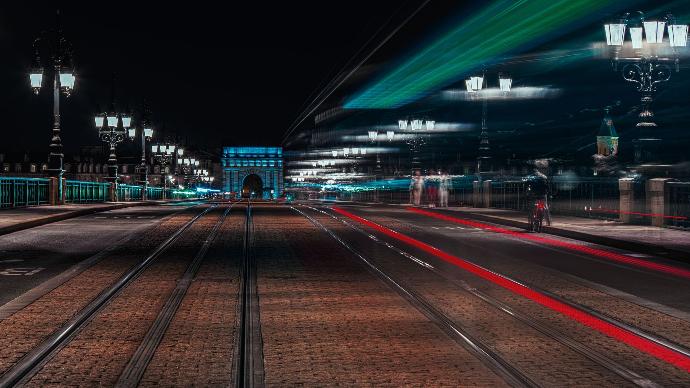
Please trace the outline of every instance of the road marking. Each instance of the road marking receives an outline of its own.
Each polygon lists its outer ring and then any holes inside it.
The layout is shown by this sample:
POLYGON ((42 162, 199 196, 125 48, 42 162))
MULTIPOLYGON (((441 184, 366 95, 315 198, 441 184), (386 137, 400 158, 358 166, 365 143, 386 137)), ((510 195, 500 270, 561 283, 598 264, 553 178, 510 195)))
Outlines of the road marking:
POLYGON ((20 268, 9 268, 0 272, 0 275, 9 276, 31 276, 36 274, 45 269, 41 267, 22 267, 20 268))
POLYGON ((5 263, 12 263, 25 261, 22 259, 9 259, 7 260, 0 260, 0 264, 5 263))

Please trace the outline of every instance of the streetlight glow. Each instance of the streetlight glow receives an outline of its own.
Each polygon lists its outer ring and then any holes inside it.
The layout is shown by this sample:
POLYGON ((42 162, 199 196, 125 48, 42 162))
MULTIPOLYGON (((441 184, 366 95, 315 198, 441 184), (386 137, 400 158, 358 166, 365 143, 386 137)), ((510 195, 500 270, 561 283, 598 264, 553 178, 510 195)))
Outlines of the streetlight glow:
POLYGON ((670 46, 675 47, 684 47, 687 45, 688 29, 688 25, 668 25, 669 38, 670 46))
POLYGON ((499 75, 499 87, 501 91, 506 93, 511 91, 512 84, 512 79, 508 77, 504 77, 499 75))
POLYGON ((622 23, 612 23, 608 24, 605 24, 605 33, 606 37, 607 45, 612 46, 622 46, 624 41, 626 25, 622 23))
POLYGON ((74 89, 76 78, 72 73, 73 72, 62 72, 59 74, 59 78, 61 86, 62 87, 69 91, 70 90, 74 89))
POLYGON ((114 114, 110 114, 108 115, 107 116, 107 125, 114 128, 118 126, 118 117, 114 114))
POLYGON ((647 43, 653 44, 656 43, 662 43, 664 35, 665 26, 665 22, 653 21, 644 21, 643 24, 647 43))
POLYGON ((31 86, 37 94, 41 87, 43 78, 43 75, 41 69, 38 69, 29 74, 30 82, 31 86))
POLYGON ((104 124, 105 118, 103 115, 96 115, 94 119, 95 120, 95 124, 97 128, 102 128, 104 124))
POLYGON ((632 42, 632 45, 633 49, 641 49, 643 45, 643 37, 642 39, 643 32, 643 28, 641 27, 632 27, 629 29, 632 42))
POLYGON ((131 116, 127 115, 123 115, 121 118, 123 127, 126 128, 130 128, 131 126, 131 120, 132 122, 131 116))
POLYGON ((387 131, 386 134, 388 141, 392 141, 394 137, 395 133, 394 131, 387 131))
POLYGON ((477 92, 482 89, 483 85, 483 76, 473 76, 466 80, 466 85, 468 93, 469 92, 477 92))

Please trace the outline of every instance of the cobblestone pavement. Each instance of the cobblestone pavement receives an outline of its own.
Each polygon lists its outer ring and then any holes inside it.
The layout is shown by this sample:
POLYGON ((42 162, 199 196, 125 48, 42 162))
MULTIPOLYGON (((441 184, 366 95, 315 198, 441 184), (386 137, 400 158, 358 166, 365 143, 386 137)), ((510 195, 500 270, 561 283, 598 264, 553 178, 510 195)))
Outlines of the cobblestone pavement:
MULTIPOLYGON (((610 295, 560 279, 555 271, 549 271, 520 258, 526 255, 535 255, 535 248, 522 250, 519 245, 510 245, 510 249, 506 250, 501 249, 501 236, 485 232, 469 231, 475 237, 469 238, 450 238, 441 234, 431 232, 421 224, 416 226, 402 220, 385 215, 375 216, 370 213, 363 216, 373 221, 400 231, 414 238, 427 242, 445 251, 473 261, 494 271, 537 285, 541 288, 559 295, 563 295, 576 302, 589 303, 604 314, 624 319, 634 325, 638 324, 651 331, 673 336, 684 342, 682 338, 688 323, 639 305, 635 305, 610 295), (679 325, 668 324, 674 321, 679 325), (642 315, 635 317, 635 312, 642 315)), ((690 381, 690 377, 686 372, 635 349, 627 345, 586 327, 558 313, 548 309, 534 302, 444 263, 425 252, 404 245, 407 251, 424 258, 448 273, 453 279, 466 281, 469 285, 552 326, 562 333, 568 333, 571 337, 600 351, 622 365, 662 385, 676 386, 687 385, 690 381)))
POLYGON ((97 263, 0 323, 0 341, 2 345, 0 352, 0 373, 4 372, 25 354, 61 326, 77 312, 85 306, 97 295, 178 228, 190 219, 197 210, 190 210, 174 215, 132 240, 128 245, 117 248, 97 263))
MULTIPOLYGON (((469 258, 468 254, 481 258, 481 265, 500 273, 508 274, 513 277, 531 283, 565 298, 606 314, 611 317, 656 334, 686 346, 690 347, 690 321, 670 315, 663 311, 656 310, 649 304, 643 305, 619 298, 600 290, 578 283, 571 277, 564 277, 564 271, 555 270, 530 260, 533 255, 551 255, 554 261, 572 261, 572 267, 582 266, 582 258, 576 255, 572 256, 562 251, 555 251, 546 247, 539 247, 535 244, 516 244, 505 237, 502 242, 500 236, 477 230, 463 230, 463 234, 476 234, 482 239, 459 237, 439 239, 440 234, 435 233, 422 222, 415 225, 410 224, 409 218, 401 219, 389 217, 375 218, 392 228, 426 241, 431 235, 437 247, 450 251, 456 251, 460 256, 469 258), (458 251, 458 242, 461 242, 462 252, 458 251), (490 255, 486 254, 487 246, 491 247, 490 255), (501 249, 505 244, 509 249, 501 249)), ((687 280, 665 275, 659 275, 651 271, 643 272, 632 271, 636 277, 629 281, 634 282, 636 278, 647 276, 649 281, 640 284, 640 288, 656 288, 661 281, 672 288, 690 290, 687 280)), ((604 263, 592 263, 602 272, 611 272, 611 266, 604 263)), ((630 276, 621 271, 619 277, 630 276)), ((685 305, 690 306, 686 300, 685 305)))
POLYGON ((37 387, 70 385, 77 386, 114 385, 126 364, 139 345, 168 296, 198 250, 198 242, 204 240, 218 219, 218 210, 200 219, 188 230, 161 256, 131 284, 94 317, 92 321, 63 348, 26 384, 37 387))
POLYGON ((228 386, 234 383, 231 378, 235 345, 239 263, 242 256, 242 247, 244 228, 244 209, 240 206, 236 206, 225 221, 215 243, 207 254, 197 275, 186 295, 144 375, 140 386, 228 386))
MULTIPOLYGON (((506 386, 505 381, 380 278, 356 256, 328 234, 288 206, 254 204, 250 259, 256 262, 264 379, 267 386, 506 386)), ((378 236, 435 268, 435 272, 332 218, 301 207, 392 278, 442 312, 452 323, 540 386, 628 386, 632 384, 610 369, 557 340, 561 334, 662 386, 688 386, 690 379, 687 373, 516 294, 437 259, 429 253, 394 240, 378 236), (540 330, 477 297, 475 289, 549 328, 551 333, 540 330)), ((240 273, 243 256, 245 205, 236 205, 220 228, 144 372, 140 386, 232 386, 238 360, 240 273)), ((190 264, 224 211, 219 207, 200 219, 97 314, 29 380, 27 386, 114 386, 190 264)), ((664 337, 688 345, 689 322, 578 282, 562 268, 552 268, 529 258, 529 254, 546 254, 550 260, 580 260, 559 251, 517 242, 469 227, 441 233, 424 223, 383 211, 362 213, 366 218, 498 272, 535 285, 548 291, 664 337)), ((105 255, 103 259, 0 323, 0 374, 72 317, 91 300, 201 210, 190 209, 167 218, 137 238, 105 255)), ((643 271, 629 276, 651 276, 643 271)))
POLYGON ((258 208, 254 211, 255 235, 253 255, 258 262, 259 286, 266 383, 270 386, 301 385, 314 386, 335 385, 356 386, 500 386, 505 384, 476 358, 450 339, 436 326, 357 262, 349 252, 339 247, 335 241, 314 226, 305 218, 285 208, 265 209, 258 208))
POLYGON ((374 242, 370 239, 340 222, 316 212, 309 213, 361 252, 367 252, 369 258, 399 282, 403 282, 421 294, 477 339, 488 346, 512 365, 519 369, 539 385, 548 386, 576 385, 583 386, 603 385, 610 386, 624 386, 632 384, 607 369, 513 317, 501 311, 466 291, 457 284, 431 271, 425 270, 417 263, 402 256, 398 253, 374 242), (544 365, 557 365, 559 368, 549 368, 544 365))

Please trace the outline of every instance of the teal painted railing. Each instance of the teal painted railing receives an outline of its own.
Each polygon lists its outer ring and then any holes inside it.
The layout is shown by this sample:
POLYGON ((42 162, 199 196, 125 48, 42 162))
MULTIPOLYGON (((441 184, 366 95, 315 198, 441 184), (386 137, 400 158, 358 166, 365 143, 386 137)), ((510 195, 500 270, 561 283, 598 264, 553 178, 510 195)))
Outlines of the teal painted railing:
MULTIPOLYGON (((159 200, 163 199, 163 197, 164 189, 160 187, 154 187, 148 186, 147 189, 147 200, 159 200)), ((169 190, 166 190, 167 194, 169 194, 169 190)), ((169 195, 165 197, 169 199, 169 195)))
POLYGON ((137 185, 117 184, 117 197, 118 201, 134 201, 142 199, 142 190, 143 192, 142 186, 137 185))
POLYGON ((45 178, 18 178, 0 177, 0 208, 20 207, 40 205, 49 203, 49 179, 45 178))
POLYGON ((108 200, 109 183, 105 182, 92 182, 84 181, 66 180, 65 197, 65 202, 70 203, 80 203, 103 202, 108 200))

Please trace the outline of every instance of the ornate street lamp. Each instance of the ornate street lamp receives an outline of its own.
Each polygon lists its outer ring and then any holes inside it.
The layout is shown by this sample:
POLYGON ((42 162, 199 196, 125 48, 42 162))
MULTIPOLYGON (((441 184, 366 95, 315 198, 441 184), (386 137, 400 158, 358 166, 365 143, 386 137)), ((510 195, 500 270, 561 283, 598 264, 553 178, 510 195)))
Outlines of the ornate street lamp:
MULTIPOLYGON (((146 201, 146 197, 148 182, 146 156, 146 141, 150 141, 153 136, 153 130, 147 122, 140 128, 141 152, 141 160, 137 168, 139 176, 139 183, 142 187, 142 199, 146 201)), ((127 129, 130 140, 134 140, 136 136, 137 128, 135 127, 131 127, 127 129)))
MULTIPOLYGON (((679 72, 679 58, 677 47, 687 47, 688 31, 688 25, 678 24, 672 14, 667 15, 659 20, 646 20, 643 12, 638 12, 632 15, 628 12, 618 20, 604 25, 604 29, 607 45, 611 47, 614 53, 612 61, 614 71, 618 71, 619 64, 622 64, 621 72, 624 79, 629 82, 634 83, 641 94, 641 108, 636 126, 641 129, 657 127, 654 121, 654 114, 650 107, 653 100, 652 96, 660 83, 669 81, 672 73, 671 67, 675 67, 675 71, 679 72), (625 45, 626 29, 630 31, 630 49, 625 45), (668 31, 668 40, 664 41, 665 31, 668 31)), ((641 134, 633 141, 635 148, 635 162, 643 162, 652 158, 651 152, 661 140, 650 134, 641 134)))
POLYGON ((106 180, 113 183, 117 183, 118 179, 118 170, 116 152, 116 146, 128 137, 132 122, 131 114, 115 113, 113 107, 110 112, 97 114, 94 119, 95 125, 99 132, 99 136, 101 140, 109 145, 108 174, 106 180))
MULTIPOLYGON (((413 176, 415 171, 420 169, 419 151, 425 142, 421 134, 414 134, 406 140, 410 153, 410 163, 413 176)), ((410 130, 415 132, 419 131, 426 132, 431 131, 435 129, 435 121, 431 120, 413 119, 409 120, 405 119, 406 120, 398 120, 398 128, 402 131, 406 131, 410 130)), ((393 131, 388 131, 387 136, 389 141, 392 141, 395 134, 393 131)))
MULTIPOLYGON (((481 175, 485 167, 490 165, 490 145, 488 133, 487 119, 488 111, 488 100, 485 93, 481 92, 485 87, 487 81, 484 71, 481 76, 472 76, 465 81, 466 88, 468 93, 473 96, 480 96, 482 100, 482 117, 480 138, 477 162, 477 173, 481 180, 481 175)), ((511 91, 512 85, 512 78, 500 72, 498 76, 499 85, 499 89, 505 96, 511 91)))
POLYGON ((43 49, 46 57, 50 58, 47 62, 48 68, 53 68, 53 124, 49 158, 47 171, 51 177, 57 178, 58 182, 57 204, 63 204, 63 192, 62 178, 64 173, 63 166, 64 156, 60 133, 60 92, 68 97, 74 89, 76 81, 72 65, 71 46, 62 35, 58 11, 58 21, 54 37, 45 37, 45 33, 34 41, 35 56, 33 65, 29 75, 30 84, 35 94, 39 94, 44 78, 44 70, 40 56, 41 49, 43 49))
MULTIPOLYGON (((176 145, 167 143, 165 144, 157 144, 151 145, 151 154, 156 161, 161 167, 160 173, 162 178, 163 176, 164 189, 168 189, 168 181, 171 179, 168 177, 169 171, 169 167, 172 163, 175 156, 179 156, 179 150, 176 145)), ((183 160, 189 161, 189 159, 185 159, 183 160)))

